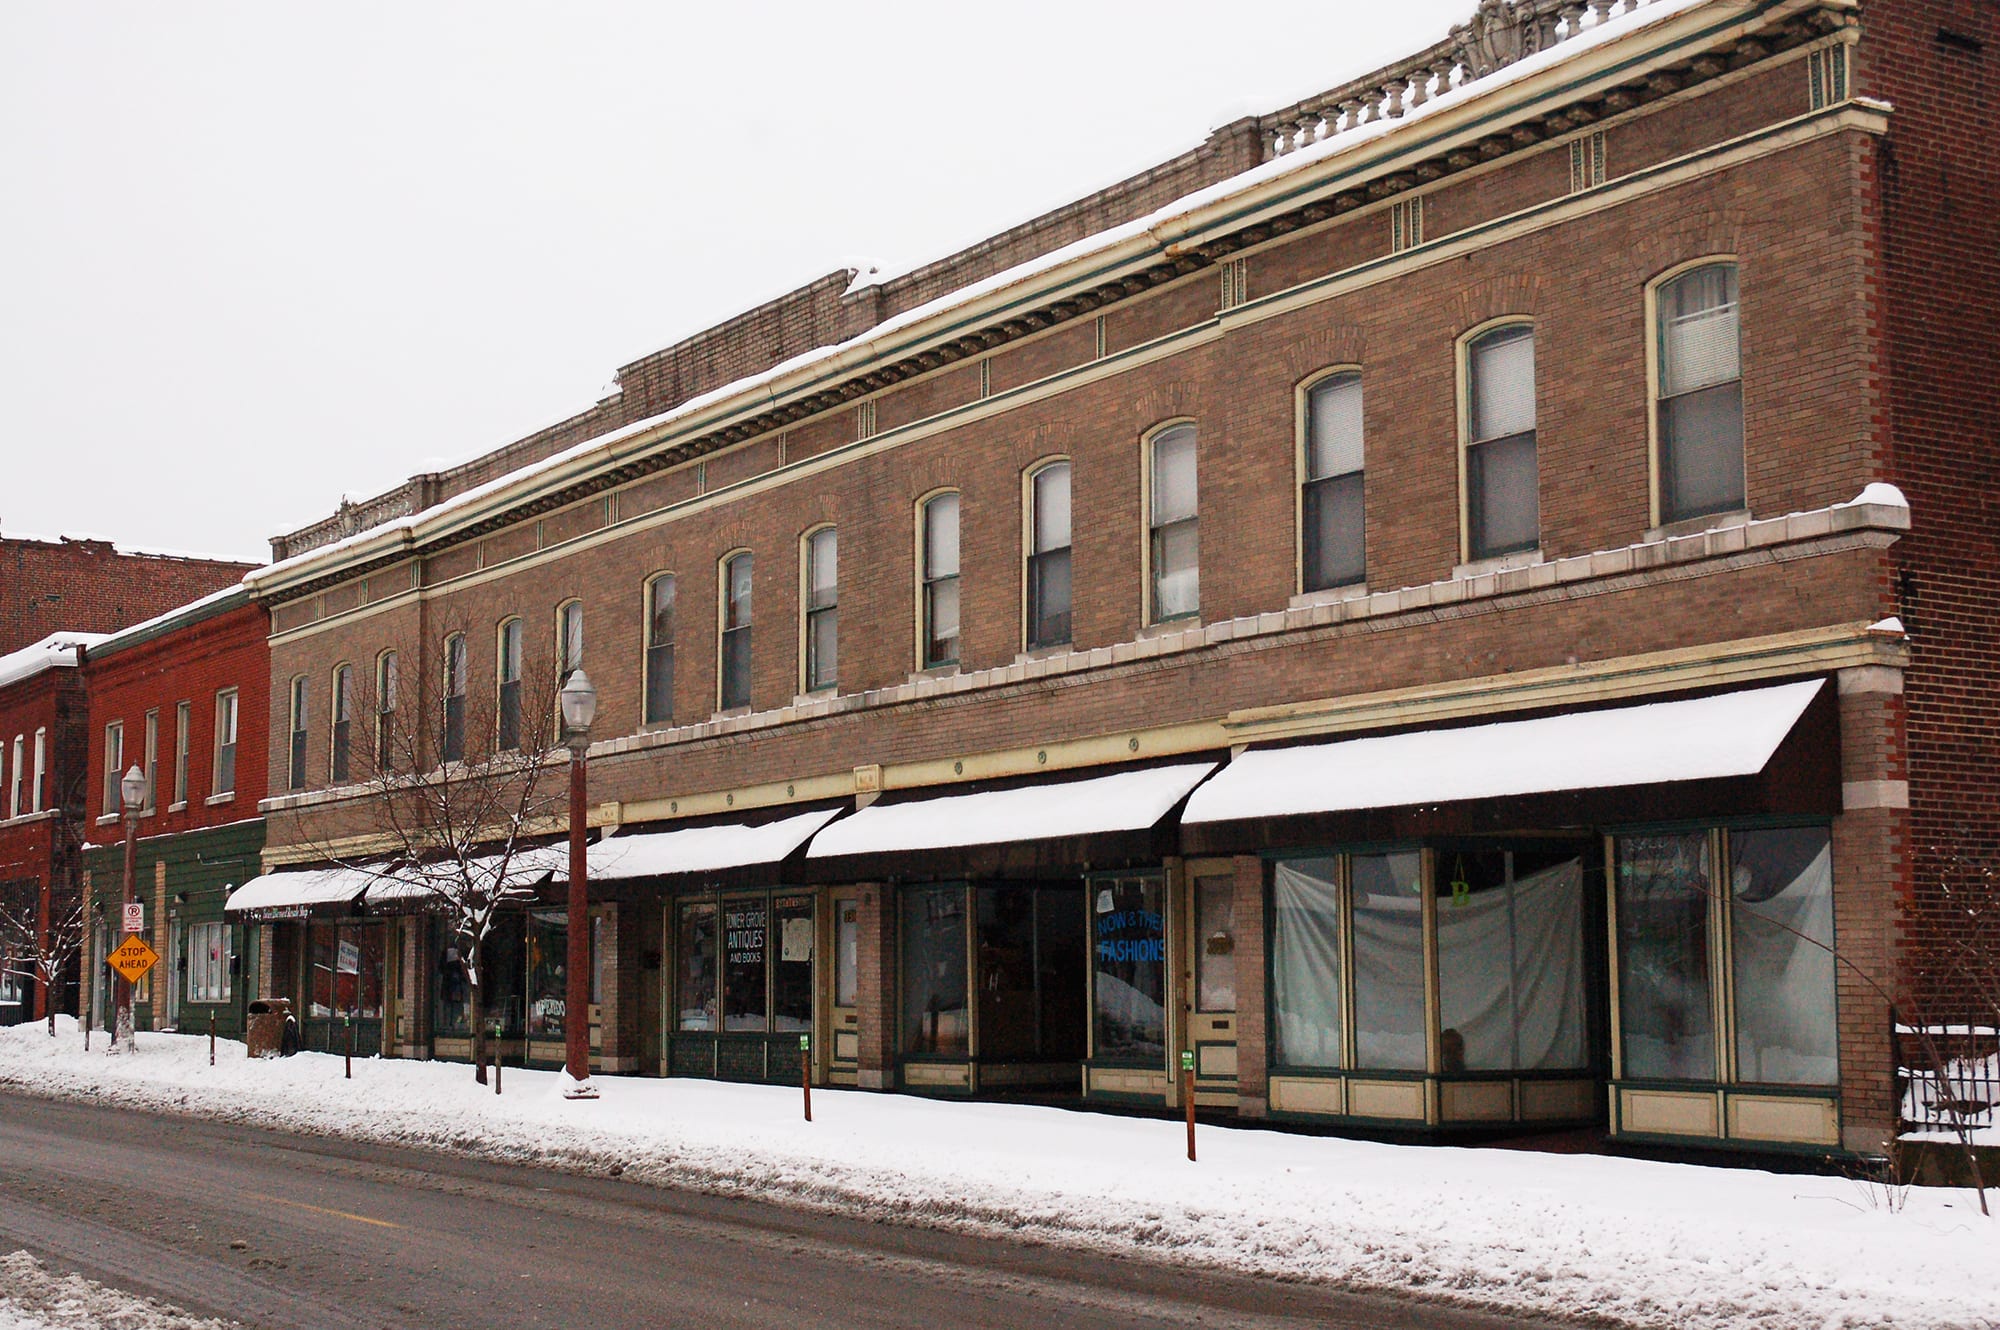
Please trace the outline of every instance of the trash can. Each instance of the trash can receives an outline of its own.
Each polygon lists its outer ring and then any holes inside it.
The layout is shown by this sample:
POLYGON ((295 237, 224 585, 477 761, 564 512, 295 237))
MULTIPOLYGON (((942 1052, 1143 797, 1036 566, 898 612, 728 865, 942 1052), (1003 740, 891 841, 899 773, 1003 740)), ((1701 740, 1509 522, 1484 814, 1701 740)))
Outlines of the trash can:
POLYGON ((245 1039, 247 1055, 251 1057, 287 1056, 297 1051, 296 1025, 292 1013, 291 1000, 284 998, 262 998, 248 1003, 245 1039))

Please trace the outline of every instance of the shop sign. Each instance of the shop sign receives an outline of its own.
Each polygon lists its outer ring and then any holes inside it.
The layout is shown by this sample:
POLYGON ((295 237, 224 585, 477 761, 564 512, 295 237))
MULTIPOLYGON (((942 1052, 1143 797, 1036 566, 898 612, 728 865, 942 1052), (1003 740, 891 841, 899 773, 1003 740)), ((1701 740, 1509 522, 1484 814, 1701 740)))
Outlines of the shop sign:
POLYGON ((1146 910, 1115 910, 1099 915, 1096 921, 1097 953, 1100 963, 1158 963, 1165 959, 1163 918, 1158 912, 1146 910))
POLYGON ((762 963, 765 955, 767 915, 766 908, 760 904, 726 911, 725 919, 727 960, 731 965, 753 965, 762 963))
POLYGON ((813 922, 810 917, 794 917, 783 920, 781 936, 781 960, 786 963, 809 962, 812 958, 813 922))
POLYGON ((310 919, 312 915, 312 908, 308 905, 294 905, 290 906, 275 906, 243 912, 247 920, 260 922, 303 921, 310 919))
POLYGON ((336 965, 336 973, 355 974, 360 973, 360 954, 357 942, 343 939, 339 941, 336 965))
POLYGON ((143 939, 136 936, 127 936, 118 947, 109 954, 108 961, 112 968, 130 983, 137 983, 159 960, 158 954, 143 939))

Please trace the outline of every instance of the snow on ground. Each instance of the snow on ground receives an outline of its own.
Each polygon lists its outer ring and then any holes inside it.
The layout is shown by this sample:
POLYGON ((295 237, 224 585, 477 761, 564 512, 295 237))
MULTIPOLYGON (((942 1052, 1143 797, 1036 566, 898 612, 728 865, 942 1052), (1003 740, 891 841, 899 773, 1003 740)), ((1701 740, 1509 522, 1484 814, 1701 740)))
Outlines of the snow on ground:
POLYGON ((53 1039, 33 1024, 0 1031, 0 1083, 44 1094, 591 1171, 618 1168, 626 1179, 788 1202, 903 1223, 993 1233, 1366 1289, 1402 1290, 1522 1311, 1589 1316, 1640 1326, 1786 1329, 2000 1327, 2000 1221, 1982 1220, 1969 1192, 1919 1189, 1894 1197, 1848 1179, 1501 1150, 1402 1146, 1203 1126, 1198 1164, 1186 1161, 1180 1123, 1031 1107, 815 1090, 813 1124, 802 1121, 796 1089, 600 1076, 601 1100, 570 1103, 555 1093, 557 1073, 507 1070, 504 1098, 476 1085, 462 1064, 359 1060, 349 1082, 336 1055, 251 1062, 237 1043, 221 1041, 218 1066, 208 1067, 205 1037, 141 1033, 136 1056, 85 1054, 73 1022, 53 1039))
POLYGON ((30 1253, 18 1251, 0 1258, 0 1330, 230 1330, 226 1321, 194 1318, 171 1307, 113 1289, 75 1275, 59 1275, 44 1268, 30 1253))

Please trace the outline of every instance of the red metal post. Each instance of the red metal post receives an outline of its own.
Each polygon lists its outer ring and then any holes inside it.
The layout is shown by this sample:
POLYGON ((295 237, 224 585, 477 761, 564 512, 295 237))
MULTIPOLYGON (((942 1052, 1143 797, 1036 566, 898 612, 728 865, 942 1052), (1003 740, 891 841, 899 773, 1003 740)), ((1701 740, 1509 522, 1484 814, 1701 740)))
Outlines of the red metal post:
POLYGON ((586 757, 583 743, 572 744, 570 769, 568 934, 567 943, 567 988, 564 1017, 567 1074, 576 1084, 589 1081, 589 961, 587 855, 586 757))

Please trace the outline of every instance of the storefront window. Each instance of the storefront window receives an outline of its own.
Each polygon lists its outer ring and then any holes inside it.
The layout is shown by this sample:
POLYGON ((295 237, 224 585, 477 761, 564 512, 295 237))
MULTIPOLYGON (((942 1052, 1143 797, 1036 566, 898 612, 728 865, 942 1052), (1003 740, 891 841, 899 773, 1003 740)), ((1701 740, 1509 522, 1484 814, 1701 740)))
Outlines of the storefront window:
POLYGON ((1587 1065, 1584 980, 1583 868, 1581 859, 1565 851, 1484 849, 1474 852, 1443 852, 1438 856, 1437 915, 1441 1068, 1446 1074, 1463 1071, 1577 1069, 1587 1065))
POLYGON ((1343 984, 1337 858, 1281 861, 1274 866, 1272 939, 1273 1057, 1280 1066, 1337 1068, 1344 1064, 1341 1010, 1343 984))
POLYGON ((562 910, 537 910, 530 913, 528 936, 528 988, 527 1037, 538 1039, 561 1039, 565 1035, 567 939, 567 915, 562 910))
POLYGON ((1835 986, 1831 850, 1828 830, 1817 827, 1732 832, 1730 836, 1732 933, 1737 1079, 1745 1082, 1804 1085, 1835 1085, 1839 1081, 1835 986))
POLYGON ((1709 905, 1712 879, 1707 833, 1620 836, 1616 848, 1616 894, 1622 1072, 1625 1078, 1715 1080, 1717 1068, 1710 984, 1709 905))
POLYGON ((779 1033, 809 1032, 812 1027, 812 986, 814 939, 814 911, 811 897, 777 897, 772 908, 776 928, 778 951, 772 979, 772 1029, 779 1033))
POLYGON ((961 885, 910 888, 902 893, 900 903, 903 968, 903 1052, 917 1055, 966 1055, 969 1047, 967 973, 967 892, 961 885))
POLYGON ((678 1028, 684 1031, 713 1031, 716 1027, 717 993, 717 906, 711 902, 690 902, 680 906, 678 932, 679 981, 678 1028))
POLYGON ((1039 973, 1036 963, 1035 893, 1032 887, 980 887, 977 892, 978 928, 979 1051, 983 1060, 1030 1059, 1037 1054, 1039 1042, 1039 1015, 1036 995, 1039 973))
POLYGON ((769 1027, 767 1012, 767 979, 769 927, 769 908, 765 899, 724 901, 724 1031, 731 1033, 765 1032, 769 1027))
POLYGON ((1094 1059, 1160 1065, 1165 1057, 1165 972, 1166 948, 1162 881, 1158 876, 1093 880, 1095 970, 1093 988, 1094 1038, 1094 1059))
POLYGON ((469 1033, 469 966, 460 941, 453 931, 440 921, 436 929, 437 934, 433 1024, 435 1035, 442 1037, 466 1037, 469 1033))
POLYGON ((1415 850, 1394 853, 1354 855, 1351 861, 1356 1066, 1369 1069, 1422 1071, 1427 1065, 1421 857, 1415 850))
POLYGON ((307 999, 309 1017, 326 1018, 351 1016, 357 1019, 379 1020, 383 1015, 382 1000, 384 953, 384 927, 380 924, 337 924, 315 922, 309 925, 308 952, 310 960, 307 999))

